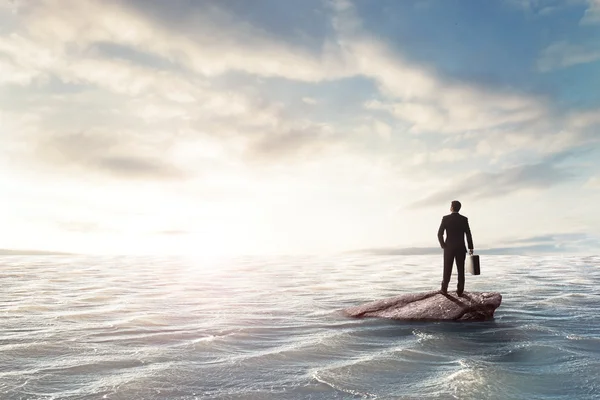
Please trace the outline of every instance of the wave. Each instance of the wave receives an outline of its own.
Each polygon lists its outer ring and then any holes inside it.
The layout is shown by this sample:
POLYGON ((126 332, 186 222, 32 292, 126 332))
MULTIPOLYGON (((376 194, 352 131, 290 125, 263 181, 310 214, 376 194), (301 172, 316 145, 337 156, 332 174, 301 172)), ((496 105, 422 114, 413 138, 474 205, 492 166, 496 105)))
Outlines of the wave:
POLYGON ((5 400, 28 398, 92 399, 103 398, 188 399, 195 398, 396 398, 470 398, 551 399, 590 398, 599 394, 600 306, 596 299, 600 285, 600 258, 570 258, 486 257, 484 275, 466 278, 468 290, 498 290, 505 296, 494 321, 482 323, 429 323, 350 319, 338 311, 346 306, 439 285, 439 257, 384 257, 284 260, 245 260, 243 265, 229 265, 223 270, 208 270, 172 261, 166 269, 161 260, 81 257, 74 261, 68 258, 3 260, 4 289, 0 304, 4 326, 0 334, 0 390, 5 400))
POLYGON ((323 384, 331 388, 340 393, 350 395, 354 397, 375 399, 379 397, 372 393, 360 391, 360 390, 344 387, 333 382, 328 381, 328 380, 323 378, 319 375, 319 371, 315 371, 312 375, 312 378, 318 382, 323 384))

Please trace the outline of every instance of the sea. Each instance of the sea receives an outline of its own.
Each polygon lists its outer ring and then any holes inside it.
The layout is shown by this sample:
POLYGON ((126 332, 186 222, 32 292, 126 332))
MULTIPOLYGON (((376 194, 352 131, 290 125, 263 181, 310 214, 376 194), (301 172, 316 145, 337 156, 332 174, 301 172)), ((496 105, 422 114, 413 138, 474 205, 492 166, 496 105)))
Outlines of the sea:
POLYGON ((600 399, 600 256, 541 256, 481 255, 481 276, 467 275, 466 291, 499 291, 504 298, 491 322, 408 322, 378 319, 352 319, 340 312, 346 307, 410 292, 437 290, 442 276, 442 255, 387 256, 349 253, 332 256, 243 257, 214 261, 177 257, 15 256, 0 256, 0 400, 49 399, 404 399, 600 399))

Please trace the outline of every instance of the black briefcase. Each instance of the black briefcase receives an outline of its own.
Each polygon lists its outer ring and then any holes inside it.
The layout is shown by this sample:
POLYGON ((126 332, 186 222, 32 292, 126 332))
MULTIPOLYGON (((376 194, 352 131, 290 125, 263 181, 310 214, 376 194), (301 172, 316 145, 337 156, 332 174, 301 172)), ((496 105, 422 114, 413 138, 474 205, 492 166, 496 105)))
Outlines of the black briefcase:
POLYGON ((466 264, 468 272, 473 275, 480 275, 480 262, 479 255, 468 255, 467 257, 466 264))

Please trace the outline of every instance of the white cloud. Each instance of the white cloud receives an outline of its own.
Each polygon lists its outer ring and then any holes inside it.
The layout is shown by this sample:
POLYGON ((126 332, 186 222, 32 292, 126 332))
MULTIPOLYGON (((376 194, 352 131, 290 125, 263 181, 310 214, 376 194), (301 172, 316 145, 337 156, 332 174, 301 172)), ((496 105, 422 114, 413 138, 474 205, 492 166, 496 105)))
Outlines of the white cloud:
POLYGON ((40 140, 38 146, 34 150, 37 159, 45 161, 55 168, 84 169, 86 173, 95 172, 106 173, 116 177, 140 179, 178 179, 183 177, 183 172, 167 161, 165 154, 168 150, 162 147, 162 153, 151 153, 157 149, 145 149, 131 140, 135 135, 120 133, 96 131, 92 131, 64 134, 50 134, 40 140))
MULTIPOLYGON (((548 175, 569 178, 553 165, 535 166, 536 158, 582 143, 590 137, 582 134, 598 120, 592 112, 555 115, 546 98, 460 81, 452 81, 427 66, 414 64, 382 39, 365 31, 351 1, 333 1, 335 33, 314 50, 300 48, 219 10, 218 1, 180 25, 159 22, 134 8, 135 2, 26 1, 14 17, 19 28, 0 38, 0 84, 13 90, 15 104, 0 114, 0 161, 7 163, 7 155, 32 169, 36 178, 19 186, 28 203, 12 197, 4 214, 29 215, 29 209, 38 210, 34 223, 51 220, 54 227, 83 234, 98 227, 112 231, 116 239, 101 239, 102 246, 127 246, 126 235, 141 249, 143 232, 189 233, 188 244, 193 249, 202 241, 219 248, 234 231, 239 246, 253 247, 252 239, 269 248, 291 246, 286 242, 306 240, 320 246, 334 238, 368 245, 371 240, 414 240, 400 228, 389 227, 389 218, 401 203, 420 198, 455 175, 457 164, 469 163, 470 172, 484 166, 489 172, 473 175, 481 190, 472 192, 474 197, 489 198, 494 191, 492 181, 508 193, 528 186, 543 188, 554 186, 548 175), (361 99, 363 109, 355 113, 339 112, 315 83, 351 77, 367 78, 377 90, 361 99), (80 194, 71 204, 57 197, 51 215, 35 204, 58 190, 48 183, 32 195, 27 190, 51 172, 71 185, 64 197, 80 194), (82 214, 73 216, 72 209, 93 203, 97 192, 87 193, 99 179, 108 186, 100 202, 111 210, 79 210, 82 214), (304 82, 311 92, 287 93, 293 106, 266 88, 271 84, 288 84, 295 87, 304 82), (509 155, 528 150, 533 161, 528 167, 515 166, 509 155), (279 234, 285 229, 293 240, 279 234), (124 222, 114 216, 122 211, 124 222), (101 222, 116 221, 106 228, 101 222), (352 227, 363 226, 358 234, 352 227)), ((397 216, 399 224, 423 225, 417 210, 397 216)), ((20 180, 9 164, 0 171, 0 180, 20 180)), ((446 202, 446 192, 436 192, 424 202, 446 202)), ((361 104, 342 103, 337 107, 359 109, 361 104)), ((81 246, 95 247, 80 237, 81 246)))
POLYGON ((507 3, 511 5, 522 9, 526 11, 530 11, 535 8, 539 5, 539 0, 506 0, 507 3))
MULTIPOLYGON (((173 123, 167 128, 171 133, 192 126, 199 141, 208 136, 220 136, 223 141, 234 141, 233 146, 247 146, 249 154, 279 158, 275 151, 291 150, 295 146, 307 146, 313 140, 322 148, 327 144, 321 137, 306 132, 323 132, 322 128, 282 112, 282 105, 269 101, 260 94, 237 91, 232 88, 214 88, 209 82, 209 76, 229 71, 239 70, 263 76, 276 76, 311 81, 343 76, 343 66, 336 62, 329 69, 326 53, 323 59, 270 39, 266 34, 246 24, 218 24, 232 18, 211 7, 210 15, 198 16, 204 23, 193 24, 195 31, 188 35, 160 26, 130 9, 111 2, 58 2, 47 0, 36 2, 20 14, 25 31, 0 38, 0 53, 8 60, 0 65, 5 83, 31 84, 34 79, 58 78, 63 83, 75 85, 92 85, 117 95, 125 95, 130 97, 116 113, 121 121, 135 116, 147 123, 173 123), (172 71, 99 54, 95 49, 96 43, 112 43, 147 52, 187 67, 193 71, 172 71), (228 30, 222 26, 236 27, 228 30)), ((35 134, 28 135, 34 142, 45 136, 50 127, 40 122, 35 134)), ((137 146, 152 143, 159 148, 162 144, 146 135, 135 142, 137 146)), ((314 104, 317 100, 307 97, 303 101, 314 104)), ((78 131, 77 126, 71 126, 69 131, 78 131)), ((67 106, 61 102, 56 108, 67 106)))
MULTIPOLYGON (((388 112, 400 121, 409 125, 409 133, 427 133, 462 134, 471 131, 483 137, 490 131, 519 127, 524 135, 530 134, 522 126, 551 117, 546 100, 535 96, 500 91, 496 89, 459 82, 446 81, 426 67, 410 64, 399 55, 390 51, 386 45, 363 30, 351 2, 343 1, 339 3, 339 14, 334 22, 340 35, 340 43, 348 60, 354 61, 359 74, 370 77, 378 83, 383 99, 368 101, 364 106, 369 110, 383 110, 388 112)), ((529 135, 537 138, 537 133, 533 133, 529 135)))
POLYGON ((262 76, 278 76, 305 81, 311 81, 348 76, 333 43, 326 43, 322 54, 312 54, 271 38, 263 31, 236 20, 216 7, 204 7, 203 12, 195 15, 193 27, 182 23, 176 32, 154 23, 137 12, 117 3, 93 1, 81 2, 72 0, 60 1, 46 0, 31 8, 28 13, 23 15, 32 38, 55 51, 65 53, 64 44, 71 43, 84 50, 94 43, 107 42, 126 46, 133 50, 152 54, 183 65, 204 76, 215 76, 231 70, 241 71, 262 76))
POLYGON ((571 67, 571 66, 593 62, 600 60, 600 45, 595 42, 588 44, 572 44, 566 41, 560 41, 552 44, 542 51, 537 61, 538 69, 542 72, 547 72, 552 70, 571 67))
MULTIPOLYGON (((314 123, 290 112, 285 105, 270 101, 258 94, 213 87, 210 83, 210 76, 230 71, 243 71, 260 76, 280 76, 288 79, 313 82, 351 76, 362 76, 374 79, 380 91, 380 98, 365 103, 366 111, 385 111, 400 123, 393 128, 380 120, 371 123, 371 129, 381 140, 388 141, 394 135, 431 133, 448 135, 456 143, 466 140, 477 147, 479 156, 492 153, 496 159, 520 146, 539 150, 539 136, 545 137, 545 152, 556 151, 558 146, 578 143, 575 123, 566 132, 546 126, 539 128, 539 121, 552 120, 548 125, 556 124, 544 98, 505 92, 462 82, 449 82, 427 68, 409 63, 382 41, 364 30, 351 1, 334 1, 336 38, 327 40, 320 54, 309 53, 277 41, 259 29, 246 24, 232 24, 233 18, 214 6, 198 17, 204 22, 176 30, 158 24, 132 9, 113 2, 69 2, 69 7, 51 0, 44 0, 20 13, 27 31, 0 38, 0 49, 12 65, 18 62, 24 74, 7 74, 12 81, 27 85, 37 78, 57 77, 65 83, 90 85, 131 98, 120 111, 121 118, 132 116, 171 132, 189 131, 200 142, 210 135, 230 142, 231 157, 246 153, 253 158, 281 160, 280 154, 305 154, 306 149, 321 149, 308 155, 321 158, 325 147, 372 136, 368 129, 356 129, 344 135, 335 134, 335 123, 314 123), (176 72, 99 54, 95 49, 96 43, 114 43, 151 54, 190 69, 176 72)), ((433 159, 457 161, 464 158, 460 150, 450 151, 454 143, 438 141, 437 147, 426 151, 433 159)), ((303 103, 316 104, 316 99, 304 96, 303 103)), ((154 146, 162 146, 161 141, 153 140, 154 146)), ((144 136, 139 143, 151 143, 144 136)))
POLYGON ((412 155, 411 160, 412 165, 415 166, 421 167, 426 164, 437 167, 441 164, 451 164, 459 162, 469 158, 474 158, 480 155, 469 149, 442 148, 438 150, 425 152, 417 152, 412 155))
MULTIPOLYGON (((159 26, 128 9, 112 3, 70 2, 68 6, 48 0, 23 15, 31 38, 13 37, 0 43, 13 59, 21 59, 23 65, 39 74, 54 74, 66 82, 94 84, 114 92, 137 96, 144 93, 158 93, 173 100, 196 101, 211 113, 235 115, 247 114, 258 120, 256 112, 241 95, 219 94, 196 85, 179 75, 117 60, 90 56, 85 53, 97 42, 111 42, 148 52, 169 60, 174 60, 205 76, 210 76, 230 71, 242 71, 263 76, 280 76, 288 79, 315 81, 352 76, 366 76, 376 81, 385 100, 370 102, 367 107, 387 110, 397 118, 410 124, 412 132, 430 132, 451 133, 496 128, 509 124, 522 123, 543 117, 546 111, 544 102, 538 98, 499 92, 467 84, 446 82, 424 67, 409 64, 400 56, 390 51, 387 46, 364 31, 351 3, 346 1, 335 2, 337 13, 334 24, 338 34, 337 42, 327 41, 321 54, 311 54, 269 38, 265 33, 246 24, 238 25, 236 29, 216 29, 225 25, 218 21, 231 21, 231 17, 214 10, 201 17, 203 23, 196 24, 192 39, 159 26), (250 36, 253 43, 247 43, 250 36)), ((273 126, 278 122, 272 115, 263 117, 264 122, 273 126)), ((26 84, 35 73, 31 72, 18 79, 26 84)))
POLYGON ((581 132, 577 129, 562 129, 559 121, 551 121, 544 121, 534 126, 524 130, 516 129, 511 129, 487 132, 485 135, 480 135, 476 140, 476 153, 481 156, 487 156, 489 161, 493 163, 497 162, 504 156, 509 156, 514 153, 522 152, 528 152, 536 158, 542 156, 558 152, 592 142, 594 138, 581 132), (558 126, 553 126, 553 124, 558 124, 558 126))
POLYGON ((580 22, 583 25, 591 25, 600 24, 600 0, 588 0, 589 6, 580 22))
POLYGON ((591 189, 600 189, 600 175, 598 176, 593 176, 586 181, 584 185, 584 187, 591 189))
POLYGON ((595 189, 600 189, 600 176, 595 176, 588 179, 584 186, 588 188, 595 189))
MULTIPOLYGON (((69 58, 68 48, 74 47, 84 51, 95 43, 108 41, 151 53, 169 60, 174 60, 205 76, 211 76, 229 71, 242 71, 263 76, 280 76, 285 78, 312 82, 360 75, 372 78, 378 83, 382 94, 392 100, 381 107, 386 108, 399 118, 411 123, 415 132, 440 130, 451 132, 496 127, 503 124, 521 122, 540 117, 545 110, 540 99, 496 92, 470 85, 444 82, 432 72, 420 66, 411 65, 364 31, 351 3, 338 0, 335 24, 339 36, 337 42, 327 41, 321 54, 311 54, 269 38, 264 32, 246 25, 239 25, 235 30, 218 28, 224 26, 219 21, 231 21, 231 17, 215 10, 202 16, 192 39, 157 26, 139 15, 114 3, 72 2, 57 9, 53 1, 47 1, 25 16, 31 39, 28 43, 22 38, 11 46, 13 56, 22 56, 24 64, 31 68, 56 74, 66 81, 92 83, 117 91, 135 95, 151 86, 165 95, 175 91, 188 99, 199 98, 189 84, 166 72, 158 73, 126 62, 94 58, 69 58), (28 49, 25 55, 21 55, 23 48, 28 49), (247 43, 250 36, 253 43, 247 43)), ((19 79, 25 81, 31 74, 19 79)))
POLYGON ((500 95, 495 96, 475 91, 450 90, 436 98, 428 98, 418 101, 390 101, 386 102, 372 101, 365 103, 367 109, 385 110, 399 119, 411 125, 410 131, 414 133, 431 132, 449 134, 455 134, 470 131, 477 131, 500 128, 512 125, 530 122, 545 117, 547 112, 542 101, 512 98, 508 95, 504 98, 500 95), (512 105, 511 100, 516 100, 512 105))
POLYGON ((373 130, 382 138, 389 141, 392 137, 393 129, 390 125, 382 121, 376 119, 376 120, 373 121, 373 130))
POLYGON ((514 166, 497 172, 476 172, 464 177, 457 178, 443 189, 435 191, 424 198, 413 203, 410 207, 415 208, 433 206, 440 204, 449 199, 461 196, 479 200, 487 198, 497 198, 524 191, 530 191, 550 188, 551 186, 563 184, 572 178, 572 172, 556 166, 556 161, 551 158, 538 163, 514 166))
POLYGON ((38 76, 38 72, 36 70, 26 67, 21 66, 17 64, 12 60, 0 58, 0 85, 7 84, 29 85, 38 76))
POLYGON ((506 3, 512 6, 520 9, 525 12, 532 14, 532 15, 547 16, 557 12, 560 10, 570 6, 578 5, 582 3, 587 3, 589 0, 505 0, 506 3))
POLYGON ((568 116, 567 119, 568 126, 574 129, 583 129, 592 127, 600 125, 600 108, 598 109, 594 109, 571 112, 568 116))

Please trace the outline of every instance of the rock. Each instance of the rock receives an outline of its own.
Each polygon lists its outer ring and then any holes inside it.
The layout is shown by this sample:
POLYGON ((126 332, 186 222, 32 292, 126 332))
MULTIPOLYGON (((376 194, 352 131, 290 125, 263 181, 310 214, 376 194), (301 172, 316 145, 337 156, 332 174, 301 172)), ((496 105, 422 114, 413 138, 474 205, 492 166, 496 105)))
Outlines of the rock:
POLYGON ((439 291, 432 292, 412 293, 397 296, 364 304, 360 306, 352 307, 343 310, 347 315, 358 318, 367 317, 375 317, 399 320, 428 321, 450 320, 471 321, 481 321, 493 319, 494 311, 500 306, 502 299, 501 294, 496 292, 464 292, 461 298, 451 291, 444 295, 439 291))

